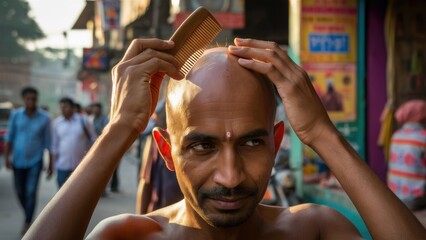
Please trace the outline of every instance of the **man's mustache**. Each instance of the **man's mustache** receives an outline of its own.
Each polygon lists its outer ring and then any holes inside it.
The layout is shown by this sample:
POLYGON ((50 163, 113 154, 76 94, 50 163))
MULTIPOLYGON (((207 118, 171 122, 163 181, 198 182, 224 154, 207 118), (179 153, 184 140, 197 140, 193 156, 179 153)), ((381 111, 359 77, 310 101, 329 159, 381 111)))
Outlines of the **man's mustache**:
POLYGON ((228 188, 221 186, 217 186, 209 189, 200 189, 199 193, 198 194, 200 198, 200 199, 207 198, 215 198, 224 197, 233 198, 244 197, 257 194, 258 190, 257 188, 252 188, 241 186, 239 186, 235 188, 228 188))

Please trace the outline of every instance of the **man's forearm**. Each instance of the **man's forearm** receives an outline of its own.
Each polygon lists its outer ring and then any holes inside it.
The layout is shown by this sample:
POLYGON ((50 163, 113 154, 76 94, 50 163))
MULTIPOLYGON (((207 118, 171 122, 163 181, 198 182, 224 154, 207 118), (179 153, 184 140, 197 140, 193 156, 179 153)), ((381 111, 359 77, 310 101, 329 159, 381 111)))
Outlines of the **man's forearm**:
POLYGON ((82 239, 98 200, 109 180, 120 159, 139 134, 130 127, 123 124, 113 124, 108 126, 93 146, 69 179, 44 209, 31 228, 29 232, 25 235, 24 239, 82 239))
POLYGON ((331 133, 324 138, 312 144, 312 148, 321 156, 341 184, 361 215, 374 239, 419 239, 425 236, 426 232, 424 228, 417 219, 389 189, 383 183, 342 136, 337 133, 331 133))

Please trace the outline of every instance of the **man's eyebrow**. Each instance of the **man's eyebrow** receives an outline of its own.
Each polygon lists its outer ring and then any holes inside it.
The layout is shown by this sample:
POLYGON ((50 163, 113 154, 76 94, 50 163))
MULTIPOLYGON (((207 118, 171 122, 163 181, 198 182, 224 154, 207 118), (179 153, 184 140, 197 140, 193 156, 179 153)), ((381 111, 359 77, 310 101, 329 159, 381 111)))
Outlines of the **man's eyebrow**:
POLYGON ((253 138, 264 137, 269 135, 269 132, 265 129, 259 128, 261 129, 256 129, 247 133, 240 137, 238 138, 243 139, 248 139, 253 138))
POLYGON ((201 133, 196 132, 192 132, 183 137, 183 142, 195 142, 212 141, 217 139, 217 138, 213 136, 201 133))

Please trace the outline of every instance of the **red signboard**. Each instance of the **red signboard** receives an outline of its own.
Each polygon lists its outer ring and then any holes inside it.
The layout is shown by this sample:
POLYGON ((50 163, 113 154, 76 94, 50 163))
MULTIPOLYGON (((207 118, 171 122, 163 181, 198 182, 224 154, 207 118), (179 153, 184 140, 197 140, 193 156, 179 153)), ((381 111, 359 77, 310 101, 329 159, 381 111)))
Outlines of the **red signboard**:
MULTIPOLYGON (((226 12, 212 12, 212 14, 219 22, 222 26, 222 28, 229 29, 237 29, 244 28, 245 24, 245 18, 244 13, 226 12)), ((173 26, 174 28, 178 28, 181 24, 191 13, 192 12, 181 12, 176 15, 175 21, 173 22, 173 26)))

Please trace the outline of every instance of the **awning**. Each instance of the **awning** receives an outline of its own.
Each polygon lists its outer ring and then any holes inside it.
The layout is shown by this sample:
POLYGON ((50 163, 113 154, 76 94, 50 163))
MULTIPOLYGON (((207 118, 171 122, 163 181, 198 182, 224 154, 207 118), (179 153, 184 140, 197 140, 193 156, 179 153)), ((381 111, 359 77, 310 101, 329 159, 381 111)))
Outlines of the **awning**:
POLYGON ((87 22, 92 21, 94 20, 95 12, 95 1, 91 0, 87 0, 86 3, 86 5, 76 21, 72 28, 74 30, 82 30, 87 29, 87 22))

